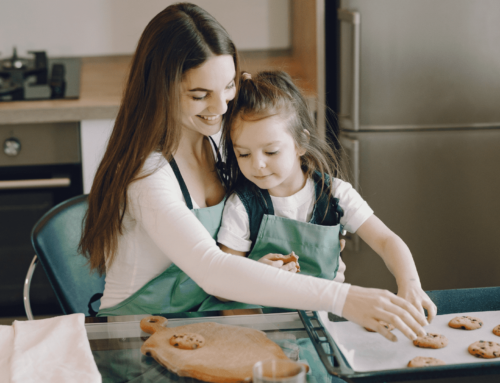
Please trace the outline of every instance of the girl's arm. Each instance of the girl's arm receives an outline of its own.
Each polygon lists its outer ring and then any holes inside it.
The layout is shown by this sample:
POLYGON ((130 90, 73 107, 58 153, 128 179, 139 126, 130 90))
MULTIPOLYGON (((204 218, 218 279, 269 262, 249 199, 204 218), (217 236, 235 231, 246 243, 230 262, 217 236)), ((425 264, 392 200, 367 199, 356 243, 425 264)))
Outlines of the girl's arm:
POLYGON ((437 308, 427 295, 422 289, 418 273, 411 253, 408 247, 402 239, 393 232, 376 216, 372 214, 359 228, 356 233, 383 259, 387 267, 396 279, 398 287, 398 295, 408 301, 418 309, 424 315, 423 307, 428 311, 428 320, 430 323, 437 313, 437 308))

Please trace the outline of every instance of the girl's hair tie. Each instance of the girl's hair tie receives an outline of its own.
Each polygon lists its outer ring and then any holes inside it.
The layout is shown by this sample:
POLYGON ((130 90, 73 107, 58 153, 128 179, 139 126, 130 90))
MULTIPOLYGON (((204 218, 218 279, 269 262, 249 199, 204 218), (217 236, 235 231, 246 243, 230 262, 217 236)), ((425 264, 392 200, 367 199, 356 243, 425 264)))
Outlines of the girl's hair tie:
POLYGON ((252 78, 251 74, 247 72, 243 72, 241 76, 242 80, 247 80, 252 79, 252 78))

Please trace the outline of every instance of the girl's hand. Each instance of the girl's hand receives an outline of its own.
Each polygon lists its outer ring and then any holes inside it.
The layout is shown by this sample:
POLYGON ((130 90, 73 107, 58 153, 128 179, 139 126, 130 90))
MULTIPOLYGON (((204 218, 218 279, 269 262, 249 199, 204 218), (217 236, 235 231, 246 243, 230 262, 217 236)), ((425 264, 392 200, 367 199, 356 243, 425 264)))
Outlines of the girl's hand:
POLYGON ((298 263, 298 257, 292 252, 291 254, 294 260, 290 262, 290 255, 275 254, 271 253, 264 256, 257 261, 283 270, 292 272, 296 273, 300 271, 300 267, 298 263))
POLYGON ((427 319, 430 324, 437 313, 437 307, 423 290, 419 283, 410 281, 410 282, 404 284, 400 283, 398 285, 398 296, 406 300, 411 304, 423 315, 425 315, 424 310, 425 308, 428 314, 427 319))
POLYGON ((411 340, 415 340, 417 336, 423 336, 427 334, 422 326, 428 325, 424 315, 405 299, 401 298, 386 290, 358 287, 360 286, 350 286, 342 314, 345 318, 362 326, 376 331, 392 342, 397 341, 397 337, 382 325, 379 321, 384 321, 392 324, 411 340))

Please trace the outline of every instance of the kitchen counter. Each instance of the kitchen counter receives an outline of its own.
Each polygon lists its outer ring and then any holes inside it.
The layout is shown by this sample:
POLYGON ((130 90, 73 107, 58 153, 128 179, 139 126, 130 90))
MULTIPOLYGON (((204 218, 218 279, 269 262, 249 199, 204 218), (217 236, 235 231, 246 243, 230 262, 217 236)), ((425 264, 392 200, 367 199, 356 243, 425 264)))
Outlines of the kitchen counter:
MULTIPOLYGON (((0 124, 16 124, 50 122, 114 119, 118 111, 125 82, 132 56, 104 56, 100 57, 82 57, 82 65, 80 98, 75 100, 54 100, 32 101, 0 102, 0 124)), ((304 80, 304 71, 299 62, 293 59, 291 55, 283 54, 283 52, 264 52, 241 52, 241 69, 253 73, 260 70, 269 69, 282 69, 286 71, 293 77, 297 79, 297 83, 303 90, 309 101, 314 103, 315 97, 315 91, 309 83, 304 80)))
MULTIPOLYGON (((140 320, 149 315, 131 315, 127 316, 93 318, 87 317, 85 326, 91 349, 98 368, 104 382, 161 382, 192 383, 201 381, 190 378, 180 377, 164 368, 151 358, 142 355, 140 349, 144 342, 150 335, 140 330, 140 320)), ((307 376, 309 381, 321 382, 327 374, 311 342, 297 312, 286 312, 255 315, 217 316, 207 316, 201 317, 202 313, 193 313, 197 316, 189 318, 190 313, 168 314, 164 315, 168 320, 168 327, 172 327, 203 322, 213 322, 221 324, 251 328, 265 332, 267 337, 279 345, 288 357, 294 360, 300 359, 306 362, 312 367, 307 376)))

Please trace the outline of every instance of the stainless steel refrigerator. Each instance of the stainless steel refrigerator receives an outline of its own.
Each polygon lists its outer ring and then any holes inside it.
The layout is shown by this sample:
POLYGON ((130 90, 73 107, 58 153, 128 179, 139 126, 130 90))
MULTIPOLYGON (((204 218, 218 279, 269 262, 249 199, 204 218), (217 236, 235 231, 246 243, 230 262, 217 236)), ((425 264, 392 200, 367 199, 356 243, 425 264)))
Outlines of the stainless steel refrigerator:
MULTIPOLYGON (((327 93, 338 91, 338 110, 341 142, 348 158, 353 184, 382 220, 408 244, 415 260, 424 290, 500 286, 500 0, 339 0, 340 8, 335 10, 338 24, 338 89, 326 89, 327 93)), ((396 291, 395 281, 379 257, 355 235, 350 235, 343 257, 347 266, 346 281, 357 285, 386 288, 396 291)))

